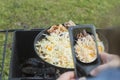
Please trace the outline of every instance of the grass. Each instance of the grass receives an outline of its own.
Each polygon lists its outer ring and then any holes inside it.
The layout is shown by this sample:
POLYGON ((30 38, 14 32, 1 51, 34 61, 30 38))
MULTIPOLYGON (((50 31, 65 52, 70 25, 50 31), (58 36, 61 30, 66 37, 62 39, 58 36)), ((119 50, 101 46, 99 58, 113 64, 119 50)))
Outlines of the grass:
MULTIPOLYGON (((78 24, 93 24, 98 28, 102 28, 112 26, 119 26, 120 24, 120 10, 119 12, 120 4, 120 0, 0 0, 0 30, 5 29, 20 29, 26 27, 27 29, 36 28, 41 28, 48 27, 54 24, 64 23, 65 22, 71 20, 78 24)), ((9 35, 8 44, 7 48, 8 47, 6 55, 5 65, 4 72, 4 80, 7 80, 9 67, 10 58, 10 54, 11 52, 9 49, 10 46, 12 41, 11 34, 9 35)), ((0 34, 0 59, 1 61, 2 47, 4 39, 4 34, 0 34)))
MULTIPOLYGON (((60 1, 54 0, 0 0, 0 13, 1 17, 0 22, 0 26, 2 29, 19 28, 23 28, 23 26, 27 26, 29 28, 36 28, 47 27, 54 24, 63 23, 66 21, 71 20, 78 24, 93 24, 97 26, 95 27, 106 27, 108 26, 119 25, 113 21, 118 19, 114 13, 113 15, 114 11, 113 13, 114 8, 119 7, 120 1, 118 0, 100 0, 102 1, 94 0, 58 0, 60 1)), ((118 11, 117 9, 116 11, 118 11)))

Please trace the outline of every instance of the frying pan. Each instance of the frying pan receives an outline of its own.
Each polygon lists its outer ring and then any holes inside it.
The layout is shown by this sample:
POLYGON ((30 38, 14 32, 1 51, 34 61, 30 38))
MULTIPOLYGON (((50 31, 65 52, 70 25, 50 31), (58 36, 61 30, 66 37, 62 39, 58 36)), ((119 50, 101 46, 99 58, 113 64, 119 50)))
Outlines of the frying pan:
MULTIPOLYGON (((44 59, 40 57, 36 48, 36 44, 38 40, 39 41, 45 38, 45 35, 43 34, 45 34, 49 35, 50 34, 46 31, 50 28, 46 28, 48 29, 45 29, 39 33, 38 34, 35 38, 34 43, 34 49, 40 60, 41 60, 47 64, 51 66, 55 67, 59 69, 64 69, 73 70, 73 68, 66 68, 58 66, 55 65, 45 61, 44 59)), ((108 48, 108 44, 106 38, 100 33, 98 33, 98 35, 101 41, 103 41, 103 43, 105 47, 105 51, 107 52, 108 48)), ((73 62, 75 63, 80 67, 82 66, 78 64, 80 63, 79 62, 73 62)), ((84 72, 83 70, 82 72, 84 72)))
POLYGON ((34 43, 34 49, 40 60, 41 60, 47 64, 54 67, 61 69, 64 69, 73 70, 73 68, 68 68, 62 67, 52 64, 51 63, 46 61, 42 58, 40 57, 38 52, 36 48, 36 45, 37 41, 42 41, 40 40, 45 39, 45 35, 44 34, 50 35, 49 34, 47 31, 49 28, 48 28, 44 30, 39 33, 38 34, 35 38, 34 43))

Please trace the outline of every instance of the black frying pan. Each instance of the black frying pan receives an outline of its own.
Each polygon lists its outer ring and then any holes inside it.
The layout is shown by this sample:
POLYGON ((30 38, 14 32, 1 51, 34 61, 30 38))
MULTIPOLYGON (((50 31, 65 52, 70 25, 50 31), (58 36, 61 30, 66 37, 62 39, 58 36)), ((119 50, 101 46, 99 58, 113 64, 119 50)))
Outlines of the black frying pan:
POLYGON ((48 28, 44 30, 39 33, 38 34, 35 38, 34 43, 34 49, 40 60, 41 60, 47 64, 54 67, 61 69, 64 69, 73 70, 73 68, 66 68, 57 66, 46 61, 42 58, 40 57, 36 48, 36 44, 38 40, 39 41, 45 38, 45 35, 44 34, 50 35, 49 34, 47 31, 49 28, 48 28))

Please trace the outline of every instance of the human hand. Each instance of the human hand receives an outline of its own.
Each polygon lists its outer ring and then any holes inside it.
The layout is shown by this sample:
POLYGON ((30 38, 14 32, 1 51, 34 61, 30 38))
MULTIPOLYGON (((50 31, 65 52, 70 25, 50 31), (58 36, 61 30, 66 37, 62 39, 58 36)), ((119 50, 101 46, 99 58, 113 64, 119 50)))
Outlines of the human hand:
MULTIPOLYGON (((99 73, 105 69, 110 68, 115 68, 120 67, 120 57, 116 55, 105 53, 101 53, 100 55, 101 59, 103 62, 103 64, 102 64, 96 68, 91 71, 90 74, 93 76, 95 76, 99 73)), ((61 75, 57 80, 75 80, 75 75, 73 71, 69 71, 71 72, 67 72, 61 75)), ((80 80, 86 80, 86 78, 84 77, 82 78, 78 79, 80 80)))
MULTIPOLYGON (((75 78, 75 76, 74 71, 68 71, 70 72, 66 72, 61 75, 57 80, 76 80, 75 78)), ((87 78, 83 77, 79 79, 76 79, 78 80, 87 80, 85 79, 87 78)))
POLYGON ((70 72, 66 72, 61 75, 57 80, 75 80, 75 76, 74 71, 68 71, 70 72))
POLYGON ((115 68, 120 67, 120 57, 116 55, 112 54, 105 53, 101 53, 100 55, 101 59, 103 62, 103 64, 102 64, 96 68, 91 71, 90 74, 93 76, 95 76, 102 71, 108 68, 115 68))

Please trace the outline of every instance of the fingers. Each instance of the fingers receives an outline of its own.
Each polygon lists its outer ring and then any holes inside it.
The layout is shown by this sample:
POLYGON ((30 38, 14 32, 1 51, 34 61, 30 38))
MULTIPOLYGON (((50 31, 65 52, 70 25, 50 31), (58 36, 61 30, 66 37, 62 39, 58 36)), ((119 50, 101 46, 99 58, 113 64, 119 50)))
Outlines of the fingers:
POLYGON ((116 55, 112 54, 105 53, 101 53, 100 55, 101 59, 103 62, 103 64, 109 64, 109 65, 111 68, 118 67, 120 66, 120 57, 116 55))
POLYGON ((100 57, 104 64, 105 63, 107 62, 110 55, 111 54, 106 53, 102 53, 101 52, 100 57))
MULTIPOLYGON (((105 69, 110 68, 112 68, 120 66, 120 58, 118 56, 106 53, 101 53, 100 56, 104 64, 101 65, 91 71, 90 74, 93 76, 95 76, 99 73, 105 69)), ((74 71, 69 71, 71 72, 67 72, 61 75, 57 80, 75 80, 75 76, 74 71)), ((81 78, 78 80, 86 80, 83 78, 84 79, 81 78)))
POLYGON ((90 74, 93 76, 95 76, 99 73, 105 69, 109 68, 109 64, 105 64, 101 65, 91 71, 90 74))
POLYGON ((103 64, 92 70, 90 73, 92 76, 96 76, 99 72, 100 74, 100 70, 101 71, 109 67, 109 65, 108 67, 109 63, 107 63, 108 59, 108 55, 109 56, 111 55, 107 53, 100 53, 101 60, 104 61, 102 62, 107 64, 103 64))
POLYGON ((74 79, 75 75, 73 71, 68 71, 70 72, 67 72, 61 75, 57 80, 76 80, 74 79))
POLYGON ((101 53, 100 55, 101 59, 103 62, 103 64, 92 70, 90 73, 92 76, 95 76, 99 73, 105 69, 110 68, 115 68, 120 66, 119 62, 120 64, 120 60, 118 56, 116 55, 105 53, 101 53))

